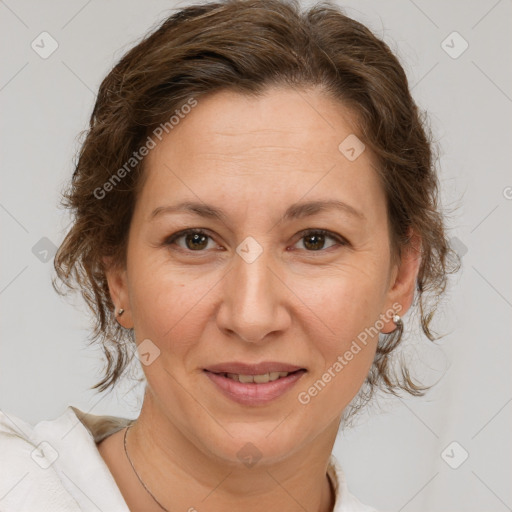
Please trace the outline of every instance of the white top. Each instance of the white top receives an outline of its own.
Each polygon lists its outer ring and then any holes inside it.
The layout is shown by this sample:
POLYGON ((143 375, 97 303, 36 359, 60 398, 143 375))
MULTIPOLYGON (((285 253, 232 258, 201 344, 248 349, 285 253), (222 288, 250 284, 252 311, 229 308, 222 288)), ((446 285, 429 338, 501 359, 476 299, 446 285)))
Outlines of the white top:
MULTIPOLYGON (((130 512, 114 479, 97 448, 96 443, 126 426, 133 420, 111 416, 99 416, 86 413, 70 405, 58 419, 42 421, 32 426, 14 415, 0 411, 0 512, 76 512, 81 511, 130 512)), ((348 492, 343 471, 332 454, 328 472, 337 494, 333 512, 378 512, 374 509, 364 505, 348 492)))

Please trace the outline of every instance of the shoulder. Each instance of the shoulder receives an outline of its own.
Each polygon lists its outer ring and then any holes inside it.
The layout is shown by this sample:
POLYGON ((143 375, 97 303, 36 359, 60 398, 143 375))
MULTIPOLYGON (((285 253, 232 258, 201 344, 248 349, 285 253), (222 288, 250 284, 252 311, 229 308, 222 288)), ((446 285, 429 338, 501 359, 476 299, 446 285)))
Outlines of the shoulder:
POLYGON ((69 512, 107 510, 113 512, 129 512, 114 479, 97 448, 99 441, 132 421, 128 419, 109 415, 99 416, 87 413, 69 405, 62 414, 54 419, 40 421, 33 426, 9 412, 0 412, 0 511, 5 512, 69 512))
POLYGON ((30 459, 32 451, 37 447, 30 440, 33 429, 32 426, 12 414, 0 410, 0 477, 5 476, 1 473, 14 465, 22 465, 26 466, 30 459))
POLYGON ((33 439, 34 427, 15 415, 0 410, 0 484, 1 510, 6 512, 25 511, 79 511, 77 504, 65 490, 59 476, 51 465, 53 454, 48 446, 43 443, 38 443, 33 439))
POLYGON ((336 499, 333 512, 379 512, 378 510, 368 505, 364 504, 360 501, 349 491, 346 480, 345 473, 334 455, 331 455, 328 469, 328 473, 334 485, 336 499))

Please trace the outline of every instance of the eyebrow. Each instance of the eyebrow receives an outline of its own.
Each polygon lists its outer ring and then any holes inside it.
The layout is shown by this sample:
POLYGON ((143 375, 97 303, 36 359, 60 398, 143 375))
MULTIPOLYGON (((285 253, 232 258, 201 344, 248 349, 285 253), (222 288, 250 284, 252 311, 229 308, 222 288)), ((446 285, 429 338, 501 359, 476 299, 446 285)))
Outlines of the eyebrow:
MULTIPOLYGON (((326 211, 335 209, 349 215, 361 220, 367 220, 363 213, 347 203, 337 200, 316 200, 318 201, 300 202, 292 205, 288 208, 279 221, 281 223, 286 221, 308 217, 326 211)), ((202 217, 226 222, 227 216, 223 210, 205 203, 186 201, 175 205, 161 206, 153 210, 148 219, 150 221, 163 214, 167 214, 183 212, 195 214, 202 217)))

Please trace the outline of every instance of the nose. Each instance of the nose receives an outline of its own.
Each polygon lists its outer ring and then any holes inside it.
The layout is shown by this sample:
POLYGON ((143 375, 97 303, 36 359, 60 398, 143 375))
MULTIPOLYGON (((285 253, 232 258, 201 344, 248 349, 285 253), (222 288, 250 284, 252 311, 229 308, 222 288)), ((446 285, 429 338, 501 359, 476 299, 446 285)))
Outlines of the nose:
POLYGON ((262 343, 283 333, 291 323, 290 311, 287 305, 291 292, 284 283, 276 264, 272 260, 269 251, 264 251, 253 261, 247 260, 236 254, 231 268, 223 280, 221 304, 217 314, 218 327, 227 335, 249 343, 262 343))

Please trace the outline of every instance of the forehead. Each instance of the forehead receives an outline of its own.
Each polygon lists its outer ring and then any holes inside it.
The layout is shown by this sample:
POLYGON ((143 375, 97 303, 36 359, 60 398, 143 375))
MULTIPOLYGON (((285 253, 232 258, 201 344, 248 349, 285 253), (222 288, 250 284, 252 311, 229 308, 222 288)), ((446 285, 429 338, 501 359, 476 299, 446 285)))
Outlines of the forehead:
POLYGON ((310 153, 331 152, 333 145, 337 146, 345 137, 357 131, 355 114, 341 103, 330 98, 319 89, 303 89, 280 87, 275 86, 266 90, 263 94, 257 96, 247 95, 231 91, 222 91, 210 94, 197 100, 197 106, 178 123, 171 131, 175 138, 179 137, 187 145, 193 145, 197 152, 196 138, 200 135, 202 144, 221 145, 223 150, 230 153, 238 153, 240 143, 246 148, 264 146, 270 149, 280 146, 310 153), (314 139, 315 147, 310 146, 314 139))
POLYGON ((258 203, 261 207, 271 202, 277 208, 281 202, 296 203, 301 197, 312 201, 318 198, 343 200, 362 210, 383 201, 371 153, 365 150, 354 160, 350 160, 340 149, 340 144, 349 137, 355 137, 356 127, 354 115, 342 105, 318 91, 309 91, 286 88, 274 88, 257 97, 225 91, 198 98, 197 105, 159 142, 146 158, 147 179, 140 199, 146 217, 153 209, 173 200, 203 201, 210 204, 215 198, 219 206, 248 208, 250 203, 258 203))

